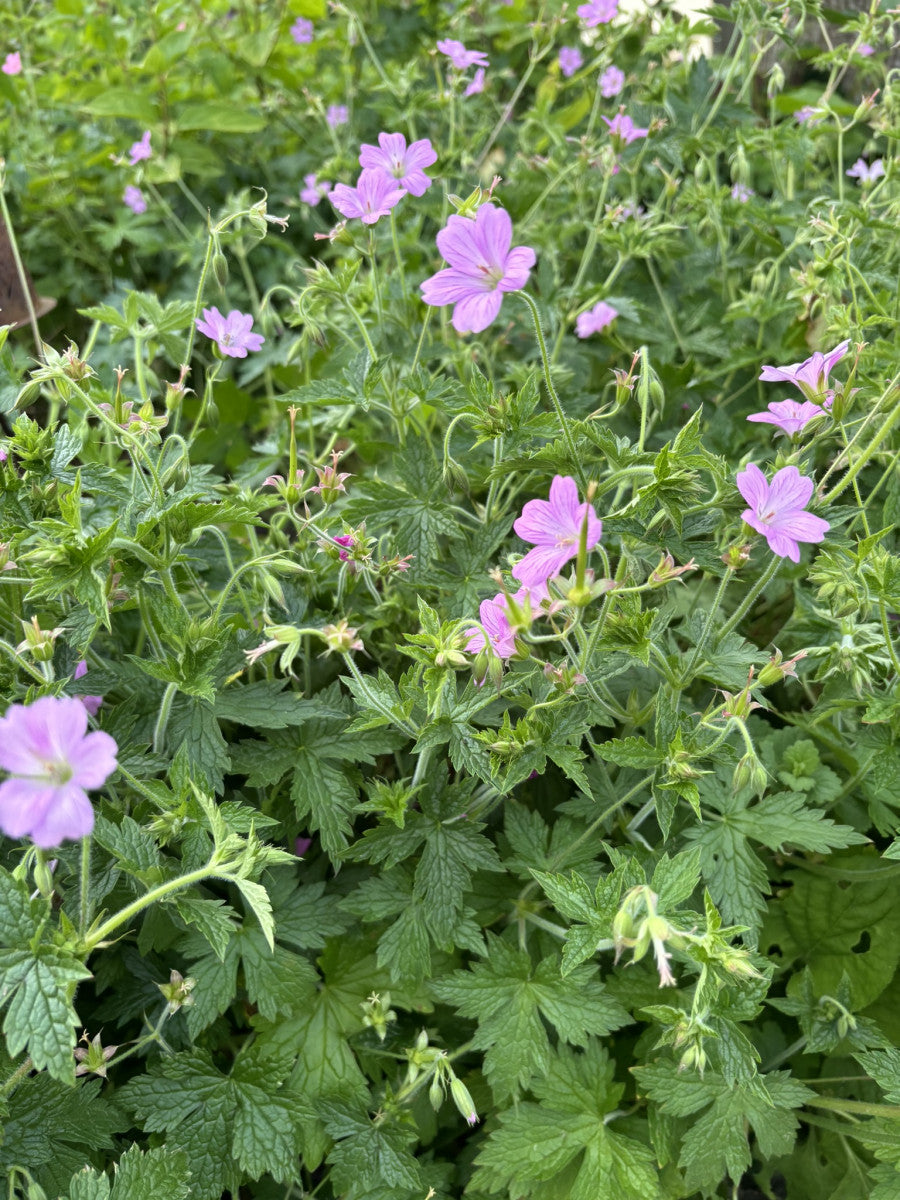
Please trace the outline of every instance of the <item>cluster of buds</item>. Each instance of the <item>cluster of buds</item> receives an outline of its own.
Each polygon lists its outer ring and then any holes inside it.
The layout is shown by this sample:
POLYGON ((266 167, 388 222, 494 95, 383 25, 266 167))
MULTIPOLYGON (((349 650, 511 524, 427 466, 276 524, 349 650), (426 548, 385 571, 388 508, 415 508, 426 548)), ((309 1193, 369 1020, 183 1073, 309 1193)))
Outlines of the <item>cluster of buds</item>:
POLYGON ((586 676, 580 672, 573 666, 567 662, 558 667, 548 662, 543 667, 544 675, 551 683, 555 691, 561 694, 574 694, 575 688, 584 685, 587 681, 586 676))
POLYGON ((625 948, 633 949, 632 962, 640 961, 652 945, 661 986, 676 986, 676 981, 670 967, 671 956, 665 947, 668 941, 678 950, 684 946, 684 937, 682 931, 677 930, 657 912, 658 896, 648 885, 640 885, 628 891, 612 923, 612 929, 616 963, 625 948))
POLYGON ((74 1073, 76 1077, 90 1074, 94 1074, 103 1078, 107 1078, 107 1065, 118 1049, 118 1045, 102 1046, 100 1032, 93 1039, 89 1038, 87 1032, 83 1031, 81 1040, 86 1045, 75 1048, 74 1054, 77 1064, 74 1073))
POLYGON ((717 1036, 716 1032, 708 1022, 709 1014, 708 1010, 687 1012, 682 1009, 666 1006, 658 1006, 653 1009, 654 1016, 664 1024, 665 1029, 656 1046, 670 1046, 680 1053, 678 1071, 695 1071, 702 1076, 708 1061, 704 1043, 707 1038, 717 1036))
POLYGON ((16 647, 16 653, 30 652, 34 659, 39 662, 50 662, 53 658, 55 640, 63 633, 63 629, 59 627, 49 630, 42 630, 39 624, 37 616, 33 616, 30 622, 21 621, 25 637, 16 647))
POLYGON ((191 976, 185 978, 176 970, 171 970, 169 983, 156 985, 167 1002, 166 1011, 171 1016, 182 1008, 193 1006, 194 1000, 192 993, 197 981, 191 976))
POLYGON ((491 201, 495 189, 502 181, 500 176, 494 175, 490 186, 486 189, 478 186, 464 199, 454 194, 448 194, 448 199, 458 214, 465 217, 474 217, 481 206, 491 201))
POLYGON ((414 1085, 423 1073, 430 1073, 432 1077, 428 1095, 433 1110, 438 1111, 445 1100, 448 1087, 454 1104, 470 1126, 477 1124, 478 1116, 471 1096, 465 1085, 455 1073, 446 1052, 429 1045, 427 1031, 421 1030, 413 1046, 405 1052, 408 1062, 406 1082, 408 1086, 414 1085))
POLYGON ((334 560, 348 564, 348 572, 355 575, 361 564, 368 564, 372 559, 370 547, 375 541, 365 537, 365 522, 362 525, 348 533, 320 538, 317 542, 318 547, 326 553, 334 560))

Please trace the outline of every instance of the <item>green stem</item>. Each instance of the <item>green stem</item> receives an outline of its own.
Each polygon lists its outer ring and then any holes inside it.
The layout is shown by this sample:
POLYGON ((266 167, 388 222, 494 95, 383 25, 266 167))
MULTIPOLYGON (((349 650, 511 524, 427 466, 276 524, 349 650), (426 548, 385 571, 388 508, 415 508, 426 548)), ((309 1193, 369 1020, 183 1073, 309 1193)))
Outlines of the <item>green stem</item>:
POLYGON ((109 918, 88 937, 82 941, 80 950, 85 956, 107 939, 120 927, 129 922, 146 908, 174 892, 215 875, 224 878, 228 877, 226 872, 219 868, 218 858, 214 856, 209 862, 202 867, 158 886, 137 899, 109 918))
POLYGON ((731 569, 728 569, 721 581, 701 634, 696 644, 691 658, 682 677, 681 689, 691 680, 694 668, 702 652, 711 631, 713 623, 720 607, 727 587, 734 573, 731 569))
POLYGON ((723 640, 741 621, 781 567, 783 560, 780 556, 773 555, 769 565, 732 616, 721 628, 717 640, 717 644, 723 640))
POLYGON ((90 905, 89 901, 91 840, 89 836, 82 837, 81 857, 80 900, 79 923, 79 935, 84 937, 90 921, 90 905))
MULTIPOLYGON (((870 442, 862 451, 859 458, 839 483, 834 486, 822 499, 821 503, 822 507, 827 506, 848 487, 862 470, 883 441, 900 419, 900 401, 898 401, 883 422, 870 442)), ((896 383, 896 379, 892 381, 892 386, 896 383)))
POLYGON ((0 1087, 0 1096, 5 1096, 11 1092, 33 1067, 32 1061, 30 1057, 26 1057, 23 1061, 9 1077, 5 1081, 0 1087))
POLYGON ((164 749, 166 731, 174 699, 178 689, 176 683, 170 682, 166 688, 160 706, 153 736, 153 749, 155 754, 161 754, 164 749))
POLYGON ((564 440, 575 471, 582 489, 586 488, 587 482, 583 466, 578 456, 574 440, 551 375, 551 368, 537 304, 527 292, 522 291, 516 293, 526 304, 531 311, 540 352, 546 386, 559 422, 564 440))
POLYGON ((203 301, 203 294, 213 255, 216 240, 211 229, 208 236, 206 252, 197 287, 189 329, 188 339, 184 357, 183 365, 190 365, 196 333, 196 322, 199 316, 203 301))
MULTIPOLYGON (((606 173, 603 179, 599 196, 590 227, 589 236, 579 263, 574 280, 569 290, 569 298, 570 308, 573 299, 577 297, 578 289, 591 262, 601 232, 601 218, 603 214, 609 183, 610 175, 606 173)), ((562 321, 552 352, 552 361, 556 360, 565 334, 566 322, 562 321)))

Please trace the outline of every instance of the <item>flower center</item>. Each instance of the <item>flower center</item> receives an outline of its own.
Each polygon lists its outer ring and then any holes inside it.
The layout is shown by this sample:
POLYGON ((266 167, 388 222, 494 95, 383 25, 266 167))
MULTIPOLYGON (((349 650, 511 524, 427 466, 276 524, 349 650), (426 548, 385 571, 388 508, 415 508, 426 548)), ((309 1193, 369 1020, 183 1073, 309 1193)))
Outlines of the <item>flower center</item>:
POLYGON ((485 264, 479 264, 478 270, 484 275, 485 281, 490 285, 488 290, 495 290, 503 278, 504 270, 501 266, 489 266, 485 264))
POLYGON ((227 346, 233 345, 235 340, 235 334, 226 331, 219 339, 222 345, 227 346))
POLYGON ((404 171, 404 165, 402 160, 396 156, 392 156, 391 159, 393 175, 397 178, 402 178, 404 171))
POLYGON ((53 786, 60 786, 64 785, 70 781, 73 775, 73 770, 70 764, 65 761, 50 760, 50 761, 45 760, 44 764, 46 777, 53 786))
POLYGON ((559 549, 567 548, 577 544, 580 535, 569 535, 569 536, 558 539, 556 543, 556 548, 559 549))

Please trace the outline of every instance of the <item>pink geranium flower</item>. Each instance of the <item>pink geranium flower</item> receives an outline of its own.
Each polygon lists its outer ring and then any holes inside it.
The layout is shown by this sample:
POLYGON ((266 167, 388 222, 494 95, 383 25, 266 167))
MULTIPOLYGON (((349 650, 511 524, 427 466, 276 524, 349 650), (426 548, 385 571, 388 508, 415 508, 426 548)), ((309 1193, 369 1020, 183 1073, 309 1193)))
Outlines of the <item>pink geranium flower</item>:
MULTIPOLYGON (((501 593, 491 599, 487 599, 481 602, 479 610, 480 621, 488 635, 490 650, 500 658, 509 658, 516 652, 514 632, 510 626, 506 612, 507 601, 505 595, 501 593)), ((468 653, 480 653, 485 647, 486 643, 484 635, 479 627, 472 627, 465 631, 469 639, 465 648, 468 653)))
POLYGON ((299 45, 312 43, 314 34, 314 27, 311 21, 302 17, 298 17, 289 30, 290 35, 295 43, 299 45))
POLYGON ((857 179, 862 185, 869 184, 884 176, 885 172, 882 158, 877 159, 868 165, 863 158, 859 158, 845 173, 849 177, 857 179))
POLYGON ((147 203, 140 188, 133 185, 129 185, 124 189, 123 198, 123 202, 136 214, 141 214, 145 212, 147 208, 147 203))
POLYGON ((263 336, 252 332, 253 318, 252 314, 244 314, 237 310, 231 310, 225 318, 216 307, 203 310, 203 319, 197 318, 196 329, 214 341, 222 354, 229 357, 245 358, 248 351, 256 351, 260 349, 265 340, 263 336))
POLYGON ((429 139, 421 139, 407 146, 404 134, 380 132, 378 136, 379 145, 362 144, 358 161, 362 168, 380 171, 387 177, 393 187, 399 186, 414 196, 421 196, 433 183, 423 170, 436 162, 437 156, 429 139))
POLYGON ((19 75, 22 71, 22 62, 20 52, 11 52, 6 56, 0 69, 5 75, 12 76, 19 75))
POLYGON ((642 128, 635 126, 631 118, 620 111, 613 119, 602 116, 602 120, 608 125, 611 138, 617 150, 623 149, 633 141, 646 137, 649 132, 649 128, 642 128))
POLYGON ((845 340, 825 355, 817 351, 803 362, 792 364, 785 367, 764 366, 759 377, 760 381, 771 381, 788 382, 796 385, 808 399, 815 400, 827 390, 829 371, 845 356, 849 347, 849 340, 845 340))
POLYGON ((437 50, 450 59, 453 66, 459 70, 466 70, 471 66, 486 67, 490 64, 487 57, 483 52, 468 50, 459 40, 449 39, 443 39, 436 43, 437 50))
POLYGON ((513 568, 512 575, 527 587, 534 588, 559 575, 566 563, 577 556, 582 527, 587 516, 587 550, 596 546, 602 536, 602 524, 591 505, 585 502, 579 503, 577 486, 574 478, 556 475, 551 484, 548 501, 534 499, 525 503, 521 515, 513 525, 518 537, 535 545, 513 568))
POLYGON ((482 93, 485 86, 485 68, 479 67, 475 72, 472 79, 467 86, 464 92, 464 97, 482 93))
POLYGON ((595 333, 599 333, 609 326, 618 315, 618 310, 601 300, 590 310, 579 315, 576 322, 576 330, 578 338, 586 338, 595 333))
POLYGON ((801 475, 796 466, 787 466, 776 472, 770 484, 761 470, 751 462, 744 471, 737 474, 737 488, 749 506, 742 514, 742 519, 752 528, 765 537, 772 552, 780 557, 789 557, 794 563, 799 562, 799 543, 821 543, 830 526, 826 520, 804 511, 813 494, 814 484, 812 479, 801 475))
POLYGON ((799 433, 808 424, 817 417, 825 414, 824 408, 808 400, 803 402, 788 399, 768 404, 768 411, 751 414, 746 419, 751 422, 772 424, 778 427, 789 436, 799 433))
POLYGON ((91 834, 95 816, 85 789, 100 788, 116 768, 117 743, 109 734, 99 731, 87 733, 88 713, 80 701, 75 698, 44 696, 28 706, 12 705, 0 722, 0 767, 12 776, 0 785, 0 830, 12 839, 27 836, 40 848, 50 849, 66 839, 75 839, 91 834))
POLYGON ((589 2, 580 5, 577 9, 577 15, 585 24, 588 29, 601 24, 609 23, 618 13, 618 0, 589 0, 589 2))
POLYGON ((732 186, 730 194, 732 199, 740 203, 747 203, 751 197, 756 193, 747 186, 738 182, 732 186))
POLYGON ((300 190, 300 200, 311 206, 316 206, 320 201, 333 187, 330 181, 317 181, 317 176, 312 173, 304 176, 304 188, 300 190))
POLYGON ((329 193, 329 198, 334 207, 346 218, 358 218, 368 225, 374 224, 382 217, 387 215, 406 193, 405 189, 398 186, 395 180, 381 170, 364 169, 360 174, 355 187, 340 183, 329 193))
POLYGON ((457 215, 449 216, 447 226, 437 234, 437 247, 450 266, 421 283, 424 303, 434 306, 454 304, 452 323, 457 332, 482 332, 499 314, 503 292, 521 290, 527 282, 530 270, 535 262, 535 251, 529 247, 510 248, 513 228, 507 211, 486 203, 478 211, 474 220, 457 215))
POLYGON ((794 118, 800 125, 807 124, 813 127, 822 123, 822 119, 819 115, 817 109, 811 105, 806 105, 795 111, 794 118))
POLYGON ((149 159, 152 155, 152 150, 150 145, 151 131, 144 132, 140 140, 133 143, 130 149, 130 164, 135 165, 141 161, 149 159))
POLYGON ((329 106, 326 112, 326 121, 330 128, 334 129, 348 122, 349 118, 349 111, 347 106, 342 104, 334 104, 329 106))
POLYGON ((558 57, 558 63, 561 73, 567 78, 572 76, 583 64, 583 57, 580 51, 577 47, 567 47, 565 46, 560 49, 558 57))
POLYGON ((601 95, 605 98, 611 98, 619 94, 624 86, 625 76, 623 72, 615 65, 611 65, 601 74, 599 83, 601 95))

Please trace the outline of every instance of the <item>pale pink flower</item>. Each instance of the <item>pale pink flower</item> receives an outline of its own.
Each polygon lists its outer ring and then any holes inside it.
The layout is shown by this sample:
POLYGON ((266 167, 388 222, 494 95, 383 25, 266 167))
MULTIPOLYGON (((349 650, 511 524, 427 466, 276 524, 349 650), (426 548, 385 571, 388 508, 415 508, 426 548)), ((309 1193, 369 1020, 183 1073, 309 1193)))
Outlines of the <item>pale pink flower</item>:
POLYGON ((747 203, 751 197, 755 194, 753 190, 741 183, 735 183, 731 189, 730 194, 732 199, 740 203, 747 203))
POLYGON ((521 290, 527 282, 530 271, 535 262, 535 251, 529 247, 511 247, 512 225, 507 211, 486 203, 478 209, 475 219, 454 215, 449 217, 447 226, 436 235, 438 249, 450 266, 439 271, 421 284, 424 303, 437 307, 449 303, 454 305, 452 323, 457 332, 482 332, 499 314, 504 292, 521 290))
POLYGON ((548 501, 534 499, 525 503, 521 516, 514 522, 514 529, 519 537, 535 546, 513 568, 512 575, 529 588, 535 587, 560 574, 565 564, 577 556, 582 529, 586 517, 587 521, 586 548, 590 550, 599 543, 602 533, 602 522, 597 518, 594 508, 586 502, 579 503, 577 485, 574 478, 556 475, 551 483, 548 501))
POLYGON ((8 76, 14 76, 22 73, 22 62, 20 52, 11 52, 6 57, 0 67, 0 71, 8 76))
MULTIPOLYGON (((510 626, 506 612, 507 598, 502 592, 493 598, 482 601, 479 610, 481 624, 488 636, 490 649, 498 658, 508 658, 516 652, 514 632, 510 626)), ((472 627, 465 631, 469 639, 465 648, 468 653, 476 654, 483 650, 486 644, 484 634, 478 627, 472 627)))
POLYGON ((862 43, 857 48, 857 53, 863 57, 871 57, 875 52, 874 47, 868 43, 862 43))
POLYGON ((304 188, 300 190, 300 200, 311 206, 316 206, 331 189, 333 185, 328 181, 318 181, 315 173, 304 175, 304 188))
POLYGON ((801 402, 788 399, 768 404, 768 411, 751 414, 746 419, 751 422, 773 424, 790 436, 799 433, 808 424, 817 417, 825 414, 824 408, 808 400, 801 402))
POLYGON ((859 158, 845 173, 849 177, 857 179, 863 185, 870 184, 885 174, 882 158, 875 159, 871 164, 867 164, 863 158, 859 158))
POLYGON ((133 185, 127 185, 124 190, 123 197, 124 204, 128 207, 136 214, 143 214, 147 209, 147 203, 140 188, 133 185))
POLYGON ((245 358, 248 351, 258 351, 265 340, 263 336, 252 332, 253 320, 252 314, 244 314, 237 310, 231 310, 225 318, 216 307, 203 310, 203 319, 197 318, 196 329, 214 341, 222 354, 229 357, 245 358))
POLYGON ((290 35, 295 43, 299 45, 312 43, 314 35, 314 27, 311 21, 302 17, 298 17, 289 30, 290 35))
POLYGON ((329 193, 329 198, 334 207, 346 218, 358 218, 368 225, 374 224, 382 217, 387 215, 406 193, 405 189, 397 186, 396 181, 381 170, 363 169, 355 187, 340 183, 329 193))
POLYGON ((438 157, 429 139, 421 139, 407 146, 404 134, 380 132, 378 136, 379 145, 363 144, 360 150, 359 163, 362 168, 380 171, 389 178, 392 187, 399 186, 414 196, 422 196, 433 182, 425 173, 424 168, 433 165, 438 157))
POLYGON ((576 330, 578 338, 586 338, 595 333, 599 333, 606 329, 618 315, 618 310, 601 300, 590 310, 579 315, 576 322, 576 330))
POLYGON ((342 104, 334 104, 329 106, 326 112, 326 123, 333 129, 338 127, 347 123, 349 119, 349 111, 347 106, 342 104))
POLYGON ((571 47, 565 46, 560 49, 558 57, 558 62, 559 68, 563 76, 570 77, 583 66, 583 57, 580 51, 577 47, 571 47))
POLYGON ((490 64, 487 57, 484 53, 467 49, 463 43, 453 39, 443 39, 436 43, 437 50, 450 59, 453 66, 458 70, 466 70, 471 66, 486 67, 490 64))
POLYGON ((605 98, 612 98, 620 93, 625 83, 625 75, 617 66, 611 65, 601 74, 599 83, 601 95, 605 98))
POLYGON ((826 355, 818 351, 802 362, 789 365, 785 367, 763 366, 759 379, 763 381, 789 382, 797 386, 809 400, 815 400, 827 390, 830 370, 845 356, 850 344, 846 339, 826 355))
POLYGON ((579 5, 577 12, 578 17, 584 22, 586 27, 590 28, 612 21, 618 12, 618 0, 589 0, 589 2, 579 5))
POLYGON ((151 131, 144 132, 140 140, 133 143, 130 149, 130 164, 135 165, 141 161, 149 159, 152 155, 152 149, 150 145, 151 131))
POLYGON ((0 830, 12 839, 27 836, 40 848, 49 849, 66 840, 87 836, 93 829, 94 813, 85 789, 100 788, 116 768, 117 743, 109 734, 99 731, 87 733, 88 715, 84 706, 74 697, 42 697, 27 706, 13 704, 0 721, 0 767, 11 775, 0 787, 0 830))
POLYGON ((611 138, 616 149, 621 150, 634 141, 646 137, 650 129, 635 126, 631 118, 620 111, 613 119, 602 116, 602 120, 608 125, 611 138))
POLYGON ((485 85, 485 69, 479 66, 476 70, 471 80, 464 91, 464 96, 468 97, 473 95, 483 93, 485 85))
POLYGON ((750 462, 745 471, 737 473, 737 487, 742 497, 751 506, 742 512, 742 519, 752 528, 765 537, 772 552, 780 557, 789 557, 794 563, 799 562, 799 543, 821 543, 830 526, 827 521, 805 511, 814 491, 813 480, 800 474, 796 466, 787 466, 776 472, 770 484, 758 466, 750 462))

